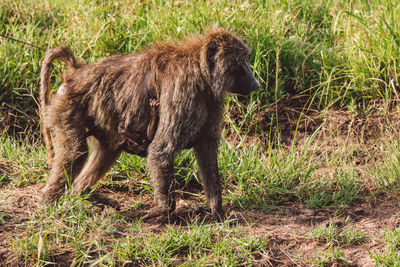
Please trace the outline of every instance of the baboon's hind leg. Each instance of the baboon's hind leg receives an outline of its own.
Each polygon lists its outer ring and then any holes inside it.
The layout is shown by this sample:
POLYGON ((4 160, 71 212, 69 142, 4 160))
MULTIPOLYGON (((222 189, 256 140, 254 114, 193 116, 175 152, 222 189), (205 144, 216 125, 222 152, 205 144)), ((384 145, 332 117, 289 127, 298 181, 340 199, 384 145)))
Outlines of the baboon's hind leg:
POLYGON ((54 130, 55 136, 54 140, 55 152, 54 159, 51 165, 52 166, 49 179, 42 190, 43 201, 50 203, 52 203, 60 197, 64 191, 67 181, 71 184, 82 169, 88 154, 88 149, 84 132, 80 129, 69 129, 67 130, 55 127, 54 130))
POLYGON ((118 148, 118 150, 110 149, 107 144, 98 143, 93 152, 90 156, 87 163, 79 175, 75 180, 74 184, 73 189, 75 193, 80 193, 84 190, 88 189, 98 181, 110 168, 121 152, 118 148))

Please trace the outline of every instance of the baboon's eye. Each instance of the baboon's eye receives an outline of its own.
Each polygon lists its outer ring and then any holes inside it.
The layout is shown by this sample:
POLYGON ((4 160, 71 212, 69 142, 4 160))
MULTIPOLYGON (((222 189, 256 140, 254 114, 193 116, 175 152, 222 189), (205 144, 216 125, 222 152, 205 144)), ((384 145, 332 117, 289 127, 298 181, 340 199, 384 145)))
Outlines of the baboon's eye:
POLYGON ((241 62, 237 61, 236 63, 229 66, 229 72, 231 72, 233 74, 237 74, 241 72, 243 72, 243 62, 241 62))
POLYGON ((212 56, 210 57, 216 56, 214 55, 218 52, 219 46, 219 44, 217 42, 213 41, 209 44, 209 45, 207 53, 208 53, 207 56, 212 56))

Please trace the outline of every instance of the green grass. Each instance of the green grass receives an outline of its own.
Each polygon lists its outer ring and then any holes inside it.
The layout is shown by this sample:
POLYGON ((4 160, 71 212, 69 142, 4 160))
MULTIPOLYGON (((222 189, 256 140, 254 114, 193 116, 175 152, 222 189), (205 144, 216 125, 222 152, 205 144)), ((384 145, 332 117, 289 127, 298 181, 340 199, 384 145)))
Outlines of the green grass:
MULTIPOLYGON (((8 219, 8 212, 4 210, 0 209, 0 226, 6 223, 7 217, 8 219)), ((1 206, 2 204, 4 201, 5 200, 1 200, 0 202, 1 206)))
POLYGON ((358 244, 362 244, 365 240, 367 236, 362 230, 358 230, 354 229, 354 227, 346 225, 349 218, 341 221, 335 222, 337 223, 331 222, 327 226, 320 225, 315 227, 309 234, 309 238, 316 240, 321 241, 326 243, 328 247, 336 246, 339 247, 344 247, 358 244))
POLYGON ((64 254, 72 253, 75 266, 89 265, 98 266, 110 266, 131 264, 135 265, 190 266, 218 265, 231 266, 252 264, 256 258, 267 253, 263 249, 268 240, 247 234, 238 227, 231 227, 227 224, 214 224, 208 225, 201 222, 197 222, 184 226, 171 226, 156 234, 142 228, 141 221, 130 225, 127 229, 126 224, 130 223, 130 219, 116 213, 105 211, 101 212, 85 201, 85 197, 73 197, 68 195, 53 206, 42 209, 27 220, 25 234, 16 235, 11 244, 21 260, 25 263, 30 264, 35 263, 40 265, 60 262, 64 254))
POLYGON ((322 266, 336 264, 344 265, 344 266, 352 264, 351 258, 346 258, 342 250, 342 248, 359 245, 363 245, 368 237, 362 230, 355 229, 354 226, 348 223, 349 218, 344 219, 339 219, 334 222, 330 221, 327 225, 318 225, 312 228, 310 232, 307 234, 307 238, 324 243, 327 249, 325 252, 318 253, 312 263, 314 265, 322 266))
POLYGON ((46 164, 45 160, 46 152, 42 145, 32 144, 26 139, 21 143, 12 138, 4 136, 0 136, 0 186, 9 184, 16 185, 25 185, 34 184, 43 180, 44 176, 47 175, 46 164))
POLYGON ((381 266, 399 266, 400 258, 400 253, 399 249, 400 241, 400 232, 398 228, 394 230, 383 233, 385 238, 384 239, 385 248, 383 253, 371 253, 371 255, 377 263, 381 266))
POLYGON ((311 266, 329 266, 333 265, 346 266, 351 266, 352 262, 344 256, 343 252, 338 248, 336 247, 328 247, 327 251, 323 253, 319 253, 316 258, 312 261, 306 262, 313 265, 311 266))

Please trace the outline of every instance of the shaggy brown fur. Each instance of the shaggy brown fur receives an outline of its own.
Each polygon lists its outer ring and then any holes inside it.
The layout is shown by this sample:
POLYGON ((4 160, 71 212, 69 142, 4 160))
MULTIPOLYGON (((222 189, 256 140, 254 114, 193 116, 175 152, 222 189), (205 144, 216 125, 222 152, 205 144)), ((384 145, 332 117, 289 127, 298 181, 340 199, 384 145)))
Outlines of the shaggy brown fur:
POLYGON ((133 54, 109 57, 89 65, 78 64, 69 50, 63 46, 48 51, 44 60, 41 75, 41 112, 46 145, 48 141, 50 128, 54 141, 54 157, 50 177, 42 190, 44 200, 53 201, 62 194, 68 177, 76 193, 89 188, 103 176, 124 149, 132 143, 140 144, 145 143, 148 165, 154 188, 154 194, 158 205, 150 212, 149 216, 164 215, 175 208, 173 184, 174 174, 174 155, 183 149, 194 148, 204 186, 213 215, 218 219, 222 219, 223 214, 220 182, 217 161, 217 151, 219 143, 224 98, 227 92, 248 94, 259 86, 246 62, 250 51, 242 42, 230 32, 223 29, 217 29, 177 44, 169 43, 160 43, 147 50, 133 54), (71 69, 69 74, 65 76, 62 89, 49 100, 49 69, 55 57, 66 61, 71 69), (151 97, 158 100, 159 122, 152 141, 144 141, 152 117, 150 103, 151 97), (88 152, 86 139, 88 130, 99 142, 85 165, 88 152), (125 140, 133 139, 127 145, 125 140))

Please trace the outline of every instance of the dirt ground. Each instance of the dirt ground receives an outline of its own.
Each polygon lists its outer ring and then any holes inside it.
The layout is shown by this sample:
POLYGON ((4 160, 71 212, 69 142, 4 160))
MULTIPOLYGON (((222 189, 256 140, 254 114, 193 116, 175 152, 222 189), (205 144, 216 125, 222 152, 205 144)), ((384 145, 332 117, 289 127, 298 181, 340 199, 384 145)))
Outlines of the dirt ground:
MULTIPOLYGON (((249 233, 264 237, 268 240, 267 253, 260 256, 257 265, 262 266, 303 266, 328 250, 323 240, 314 240, 309 237, 310 230, 317 225, 327 225, 335 221, 339 225, 347 218, 346 224, 351 224, 356 230, 360 229, 367 235, 367 239, 361 244, 340 248, 345 258, 350 260, 351 264, 346 266, 375 266, 374 262, 368 251, 374 254, 382 252, 383 246, 380 240, 379 235, 382 230, 393 230, 399 226, 400 198, 380 196, 373 202, 376 204, 360 203, 342 210, 324 209, 309 209, 298 203, 293 203, 287 206, 282 206, 275 210, 267 213, 255 210, 246 211, 231 207, 226 207, 228 214, 237 219, 243 230, 249 233)), ((15 189, 1 189, 0 194, 6 197, 0 208, 7 213, 6 224, 0 225, 0 262, 12 262, 17 256, 9 245, 10 237, 18 233, 23 233, 24 227, 23 222, 38 209, 38 190, 41 185, 15 189)), ((101 190, 103 195, 117 201, 120 206, 120 210, 111 209, 112 211, 121 213, 134 221, 146 213, 146 209, 150 206, 146 204, 141 209, 133 211, 126 208, 132 206, 135 198, 130 192, 111 193, 107 194, 107 190, 101 190)), ((208 216, 202 211, 191 209, 199 200, 189 198, 178 201, 176 219, 173 223, 182 223, 208 216)), ((142 228, 150 231, 166 229, 166 224, 151 222, 142 223, 142 228)), ((332 266, 340 266, 342 262, 331 262, 332 266)), ((72 262, 66 254, 65 262, 72 262)))

